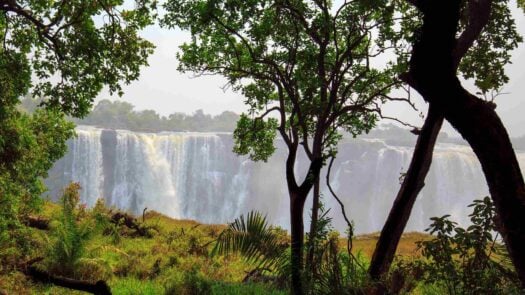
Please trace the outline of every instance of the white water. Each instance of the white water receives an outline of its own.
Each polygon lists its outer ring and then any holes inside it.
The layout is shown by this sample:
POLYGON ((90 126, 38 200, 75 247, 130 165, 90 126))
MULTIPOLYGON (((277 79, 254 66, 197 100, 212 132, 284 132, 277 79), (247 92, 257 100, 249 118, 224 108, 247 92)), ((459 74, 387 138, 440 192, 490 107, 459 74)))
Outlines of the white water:
MULTIPOLYGON (((47 181, 52 198, 56 198, 61 188, 70 181, 80 182, 82 187, 81 197, 83 202, 91 206, 100 198, 105 198, 106 204, 137 213, 146 207, 176 218, 188 218, 210 223, 222 223, 230 221, 254 208, 267 214, 272 222, 288 228, 288 200, 284 176, 284 150, 278 150, 268 163, 254 163, 245 158, 233 155, 231 134, 199 133, 161 133, 155 134, 105 130, 89 127, 78 127, 77 132, 78 136, 69 143, 69 153, 54 166, 47 181)), ((399 175, 407 169, 413 148, 387 145, 382 140, 348 140, 340 146, 337 160, 332 172, 332 184, 345 204, 349 216, 354 222, 358 233, 371 232, 380 230, 399 187, 399 175)), ((437 144, 432 166, 424 187, 414 208, 407 230, 423 230, 428 226, 430 217, 451 214, 456 221, 466 225, 469 213, 467 206, 472 200, 487 195, 488 190, 478 162, 468 146, 449 144, 437 144)), ((335 227, 341 231, 345 228, 339 207, 325 188, 323 189, 324 201, 331 209, 335 227)), ((520 163, 525 162, 525 155, 519 153, 520 163)), ((296 171, 301 172, 301 164, 296 171)))

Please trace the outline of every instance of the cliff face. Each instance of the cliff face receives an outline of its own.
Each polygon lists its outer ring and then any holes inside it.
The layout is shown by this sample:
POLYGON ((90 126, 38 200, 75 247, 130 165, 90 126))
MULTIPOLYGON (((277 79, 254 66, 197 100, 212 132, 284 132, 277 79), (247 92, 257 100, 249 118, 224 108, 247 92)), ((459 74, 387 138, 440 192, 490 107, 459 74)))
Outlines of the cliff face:
MULTIPOLYGON (((78 137, 70 141, 68 154, 54 165, 46 182, 50 188, 50 198, 56 198, 61 188, 70 181, 79 181, 82 186, 82 200, 91 207, 98 198, 104 198, 107 204, 139 214, 145 206, 176 218, 187 218, 209 223, 221 223, 230 221, 249 210, 256 209, 268 214, 270 221, 284 227, 288 226, 288 200, 284 174, 285 151, 280 148, 268 163, 255 163, 243 157, 239 157, 231 152, 233 144, 231 134, 221 133, 140 133, 117 130, 105 130, 82 126, 77 128, 78 137)), ((411 147, 387 144, 381 139, 346 139, 340 146, 337 160, 332 171, 332 183, 347 207, 350 218, 354 220, 357 232, 371 232, 380 230, 399 187, 399 178, 408 166, 411 155, 411 147)), ((407 230, 424 230, 429 223, 429 217, 450 214, 461 223, 466 223, 468 210, 466 206, 474 199, 487 195, 487 188, 477 160, 467 146, 447 143, 437 145, 432 167, 419 200, 416 204, 407 230)), ((328 191, 323 189, 323 200, 331 210, 336 229, 343 231, 345 227, 338 207, 328 191)), ((300 160, 297 168, 299 173, 305 169, 300 160)), ((519 154, 520 161, 525 164, 525 155, 519 154)))

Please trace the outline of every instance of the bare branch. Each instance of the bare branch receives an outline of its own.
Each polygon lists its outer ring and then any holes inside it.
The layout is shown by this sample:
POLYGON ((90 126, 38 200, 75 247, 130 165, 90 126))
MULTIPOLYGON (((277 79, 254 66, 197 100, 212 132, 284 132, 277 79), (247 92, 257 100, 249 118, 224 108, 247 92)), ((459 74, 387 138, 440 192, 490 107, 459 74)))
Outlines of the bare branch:
POLYGON ((347 224, 349 233, 348 232, 347 247, 347 251, 349 256, 353 258, 357 265, 364 270, 364 266, 360 263, 352 253, 354 229, 346 213, 345 207, 343 203, 337 195, 332 187, 330 183, 330 179, 331 171, 335 158, 334 156, 331 156, 330 160, 326 174, 326 183, 329 190, 332 195, 336 200, 339 203, 342 213, 344 219, 347 224))

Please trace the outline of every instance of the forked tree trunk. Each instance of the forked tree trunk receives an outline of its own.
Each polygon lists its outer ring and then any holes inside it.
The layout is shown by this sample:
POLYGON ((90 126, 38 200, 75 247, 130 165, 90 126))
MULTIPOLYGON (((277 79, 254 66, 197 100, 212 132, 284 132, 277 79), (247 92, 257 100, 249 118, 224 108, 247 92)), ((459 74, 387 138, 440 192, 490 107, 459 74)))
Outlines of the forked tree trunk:
POLYGON ((303 216, 305 202, 310 191, 315 182, 319 177, 320 171, 323 163, 321 157, 312 160, 306 177, 302 184, 298 186, 295 179, 294 169, 297 149, 290 149, 286 164, 286 176, 290 201, 291 236, 291 266, 292 290, 293 294, 300 295, 304 294, 304 288, 302 280, 303 262, 304 229, 303 216))
POLYGON ((497 214, 501 225, 499 229, 503 237, 513 263, 524 288, 525 286, 525 185, 517 159, 505 127, 496 113, 494 104, 483 101, 465 90, 456 76, 453 59, 459 16, 460 0, 440 1, 436 0, 420 1, 419 7, 424 16, 420 36, 414 47, 410 64, 410 71, 407 76, 408 81, 428 102, 437 106, 442 111, 444 116, 451 124, 469 143, 480 162, 488 184, 490 193, 495 205, 497 214))
MULTIPOLYGON (((444 117, 441 111, 437 111, 436 107, 431 104, 427 118, 423 126, 413 153, 413 157, 408 171, 394 203, 376 246, 369 272, 373 279, 380 279, 382 275, 388 272, 398 244, 409 217, 415 201, 424 184, 424 180, 430 168, 434 146, 444 117)), ((468 18, 467 26, 455 43, 452 58, 453 70, 456 71, 462 59, 480 35, 489 21, 492 7, 492 0, 470 0, 466 6, 468 18)), ((413 0, 415 6, 421 7, 421 3, 413 0)), ((409 79, 405 79, 407 83, 414 87, 409 79)))
POLYGON ((373 280, 379 280, 383 274, 387 273, 393 260, 396 249, 409 218, 411 211, 419 193, 424 186, 424 181, 431 165, 434 146, 443 122, 443 116, 436 109, 431 106, 415 147, 413 156, 410 165, 381 233, 372 257, 369 273, 373 280))

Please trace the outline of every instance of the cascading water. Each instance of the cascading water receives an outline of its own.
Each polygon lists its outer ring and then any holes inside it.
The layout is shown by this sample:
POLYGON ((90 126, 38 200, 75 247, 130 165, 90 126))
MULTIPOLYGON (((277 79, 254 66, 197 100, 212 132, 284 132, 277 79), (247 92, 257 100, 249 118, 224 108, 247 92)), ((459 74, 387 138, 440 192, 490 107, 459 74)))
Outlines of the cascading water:
MULTIPOLYGON (((222 223, 230 221, 242 214, 254 209, 267 213, 270 221, 288 229, 288 199, 284 173, 285 151, 281 149, 266 163, 255 163, 231 152, 233 143, 230 133, 141 133, 119 130, 105 130, 81 125, 77 130, 77 137, 69 142, 69 153, 57 163, 46 180, 52 198, 57 198, 61 188, 71 181, 80 182, 82 187, 81 196, 83 202, 91 207, 102 196, 108 205, 138 213, 146 207, 176 218, 187 218, 209 223, 222 223)), ((379 139, 349 139, 342 142, 331 176, 332 184, 345 204, 351 219, 355 222, 356 232, 361 233, 377 231, 381 229, 399 187, 400 177, 407 168, 411 157, 412 148, 387 144, 379 139)), ((468 146, 449 144, 437 144, 431 169, 408 224, 407 230, 423 230, 428 226, 430 217, 450 214, 461 224, 467 224, 468 205, 472 200, 486 195, 488 190, 478 162, 468 146)), ((327 190, 323 189, 323 201, 331 209, 335 227, 340 230, 346 228, 339 207, 327 190)), ((518 154, 521 163, 525 162, 525 155, 518 154)), ((300 162, 296 171, 302 170, 300 162)), ((305 217, 310 215, 305 209, 305 217)))

